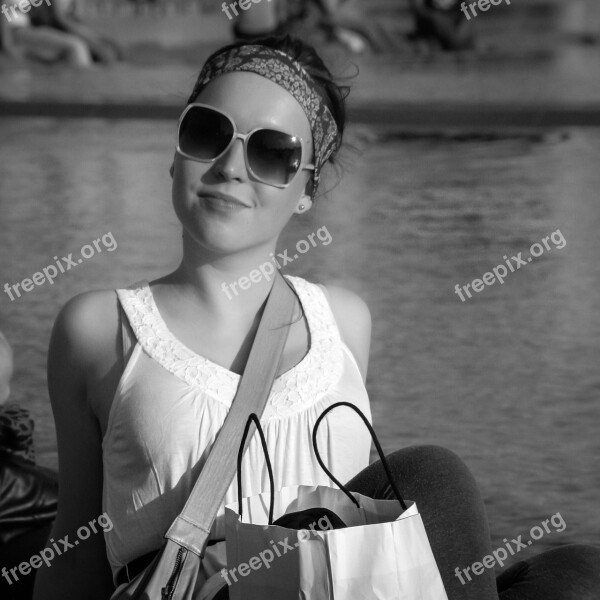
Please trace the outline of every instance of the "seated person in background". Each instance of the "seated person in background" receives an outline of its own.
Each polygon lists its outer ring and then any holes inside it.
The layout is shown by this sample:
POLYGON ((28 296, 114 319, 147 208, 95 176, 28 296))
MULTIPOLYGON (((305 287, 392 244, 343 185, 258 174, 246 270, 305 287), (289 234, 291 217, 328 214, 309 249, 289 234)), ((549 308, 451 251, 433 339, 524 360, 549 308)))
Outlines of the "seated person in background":
POLYGON ((8 0, 7 5, 2 5, 3 14, 0 18, 0 50, 11 58, 18 60, 25 59, 32 59, 44 62, 65 62, 71 66, 82 67, 89 67, 92 63, 92 58, 87 46, 84 41, 74 35, 45 26, 34 27, 29 13, 24 13, 19 10, 17 0, 8 0))
POLYGON ((367 46, 368 34, 362 30, 359 20, 349 26, 338 19, 342 4, 348 4, 343 0, 271 0, 253 6, 251 11, 240 11, 233 24, 233 34, 236 39, 248 41, 269 35, 279 35, 292 34, 304 38, 311 37, 306 35, 310 30, 310 34, 320 33, 326 42, 338 42, 352 52, 357 53, 363 52, 367 46))
MULTIPOLYGON (((13 359, 11 347, 0 331, 0 566, 10 569, 27 560, 45 546, 56 514, 58 493, 57 478, 55 472, 36 466, 33 442, 34 423, 27 410, 13 403, 5 404, 10 396, 10 385, 13 369, 13 359)), ((4 600, 17 600, 32 598, 34 575, 22 576, 16 571, 18 580, 8 574, 0 579, 0 597, 4 600)))
POLYGON ((10 396, 10 389, 13 371, 13 358, 12 349, 4 335, 0 331, 0 452, 21 458, 35 464, 35 454, 33 444, 33 434, 34 424, 27 410, 13 403, 6 404, 10 396))
POLYGON ((0 20, 0 50, 15 59, 27 58, 47 62, 63 62, 76 67, 89 67, 95 62, 107 64, 122 59, 121 50, 111 41, 103 37, 81 22, 76 15, 76 4, 69 0, 55 0, 49 5, 45 2, 37 7, 30 5, 28 13, 24 13, 18 8, 19 0, 9 0, 2 7, 3 16, 0 20))
POLYGON ((30 15, 32 27, 50 30, 74 37, 86 47, 86 51, 94 62, 108 64, 122 59, 122 52, 114 42, 104 37, 82 22, 77 13, 77 5, 75 0, 54 0, 51 4, 43 3, 38 7, 32 7, 30 15))
POLYGON ((440 46, 444 51, 455 51, 469 49, 473 49, 475 40, 473 27, 469 25, 460 9, 461 2, 456 0, 409 0, 410 8, 415 21, 415 29, 410 36, 413 41, 421 41, 432 42, 440 46))

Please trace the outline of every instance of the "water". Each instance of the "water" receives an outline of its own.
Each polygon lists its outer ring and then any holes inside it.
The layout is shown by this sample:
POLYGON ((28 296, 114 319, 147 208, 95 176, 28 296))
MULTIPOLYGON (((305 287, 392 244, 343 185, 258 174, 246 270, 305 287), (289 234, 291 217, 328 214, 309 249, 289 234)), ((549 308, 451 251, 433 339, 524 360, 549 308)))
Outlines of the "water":
MULTIPOLYGON (((559 511, 568 525, 564 533, 545 536, 530 552, 573 541, 598 543, 600 380, 598 365, 600 341, 600 208, 598 204, 600 133, 592 129, 490 138, 483 136, 379 137, 369 129, 353 129, 351 137, 363 154, 347 155, 346 176, 326 200, 289 227, 280 246, 291 249, 309 233, 325 225, 334 239, 329 246, 319 245, 290 266, 290 272, 349 287, 365 297, 373 316, 373 340, 368 384, 376 427, 386 451, 413 444, 431 443, 449 447, 462 456, 478 479, 488 508, 495 546, 522 533, 559 511), (455 284, 465 285, 504 261, 503 255, 514 256, 559 229, 566 240, 566 247, 550 251, 463 303, 454 292, 455 284)), ((153 278, 178 264, 180 236, 178 224, 170 208, 169 168, 174 134, 173 123, 58 120, 3 121, 0 145, 0 285, 19 281, 111 231, 119 246, 114 252, 103 251, 11 303, 5 293, 0 300, 0 325, 15 347, 17 366, 13 395, 31 409, 37 421, 36 441, 40 464, 57 466, 55 437, 45 384, 45 355, 53 320, 64 301, 83 290, 118 287, 141 278, 153 278)))

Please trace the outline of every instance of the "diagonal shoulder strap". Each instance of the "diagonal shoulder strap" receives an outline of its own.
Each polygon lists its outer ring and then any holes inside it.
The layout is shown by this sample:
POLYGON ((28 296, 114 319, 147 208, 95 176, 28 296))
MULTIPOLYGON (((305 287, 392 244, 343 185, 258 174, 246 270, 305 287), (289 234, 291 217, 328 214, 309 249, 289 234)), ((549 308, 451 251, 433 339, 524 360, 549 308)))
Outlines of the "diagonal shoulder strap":
POLYGON ((236 473, 236 462, 239 445, 248 417, 253 412, 260 416, 265 406, 280 363, 281 357, 295 308, 296 297, 282 276, 277 275, 270 293, 234 400, 229 412, 181 514, 174 520, 165 537, 202 557, 215 516, 236 473))

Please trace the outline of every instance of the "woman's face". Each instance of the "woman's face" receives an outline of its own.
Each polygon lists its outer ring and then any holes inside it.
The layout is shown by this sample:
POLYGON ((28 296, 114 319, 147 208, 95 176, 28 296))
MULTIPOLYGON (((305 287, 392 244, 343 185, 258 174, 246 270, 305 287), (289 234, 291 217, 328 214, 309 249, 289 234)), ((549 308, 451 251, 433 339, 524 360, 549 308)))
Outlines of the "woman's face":
MULTIPOLYGON (((187 234, 200 246, 218 254, 225 254, 268 243, 276 239, 300 204, 310 207, 310 198, 304 195, 307 182, 312 175, 310 170, 301 170, 286 188, 277 188, 253 179, 246 166, 242 139, 237 139, 226 153, 211 163, 200 163, 175 154, 172 196, 175 211, 187 234), (226 202, 213 194, 225 194, 236 200, 226 202)), ((312 162, 312 137, 309 122, 302 108, 295 98, 279 85, 255 73, 235 72, 218 76, 204 88, 195 100, 225 111, 233 119, 239 133, 246 133, 258 127, 273 128, 302 138, 302 163, 312 162)))

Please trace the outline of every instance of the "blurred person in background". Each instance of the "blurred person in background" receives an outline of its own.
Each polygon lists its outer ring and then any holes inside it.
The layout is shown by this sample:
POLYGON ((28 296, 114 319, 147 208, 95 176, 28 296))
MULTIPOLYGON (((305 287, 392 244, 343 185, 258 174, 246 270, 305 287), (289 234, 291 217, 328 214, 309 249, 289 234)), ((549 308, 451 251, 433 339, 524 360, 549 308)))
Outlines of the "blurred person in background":
POLYGON ((559 4, 561 28, 570 40, 579 43, 586 45, 595 45, 600 43, 600 3, 596 0, 569 0, 571 1, 559 4))
POLYGON ((0 19, 0 50, 11 58, 19 60, 30 59, 46 62, 63 62, 76 67, 89 67, 92 63, 91 55, 84 41, 74 35, 45 26, 34 26, 30 13, 24 13, 19 10, 17 1, 8 0, 7 11, 0 19))
POLYGON ((63 62, 69 65, 82 68, 90 67, 94 62, 103 63, 111 63, 120 58, 121 52, 113 42, 104 38, 79 20, 76 13, 76 3, 70 0, 56 0, 50 4, 44 3, 36 7, 31 5, 26 13, 20 11, 17 0, 9 0, 6 13, 0 20, 0 49, 10 57, 16 59, 30 59, 46 62, 63 62))
MULTIPOLYGON (((325 43, 339 43, 355 54, 363 52, 368 48, 374 50, 397 50, 402 47, 402 40, 398 40, 387 48, 382 49, 376 30, 369 26, 369 17, 363 6, 352 0, 272 0, 252 5, 252 10, 240 11, 234 22, 233 32, 236 39, 248 41, 266 35, 280 35, 289 33, 303 38, 314 44, 314 35, 320 35, 325 43)), ((408 0, 415 27, 406 37, 409 42, 426 45, 430 48, 439 48, 445 51, 460 51, 474 48, 475 42, 474 28, 468 23, 460 9, 461 2, 456 0, 408 0)))
POLYGON ((423 41, 427 43, 439 46, 443 51, 459 51, 473 48, 475 42, 474 29, 469 24, 460 10, 461 1, 453 0, 409 0, 410 7, 415 23, 415 29, 408 37, 415 42, 423 41))
POLYGON ((55 0, 49 4, 44 2, 38 7, 32 7, 30 14, 31 22, 34 27, 49 29, 70 36, 74 36, 79 42, 84 44, 88 54, 94 62, 108 64, 112 63, 122 58, 122 53, 119 47, 111 40, 104 37, 82 22, 80 17, 76 0, 55 0))
POLYGON ((345 0, 271 0, 267 2, 261 2, 252 5, 252 10, 240 11, 239 16, 235 17, 233 28, 234 37, 238 40, 249 41, 263 36, 293 34, 313 42, 313 35, 320 35, 325 43, 340 43, 353 53, 363 52, 367 47, 368 35, 360 25, 361 18, 355 11, 350 15, 343 15, 342 9, 352 5, 356 10, 356 3, 345 0))
MULTIPOLYGON (((34 422, 26 409, 13 402, 8 402, 13 371, 13 351, 4 336, 0 331, 0 566, 9 569, 17 566, 44 548, 57 510, 58 488, 56 474, 50 470, 36 466, 33 439, 34 422)), ((16 577, 7 571, 0 580, 0 599, 5 600, 23 600, 32 598, 34 575, 24 576, 15 570, 16 577)))

